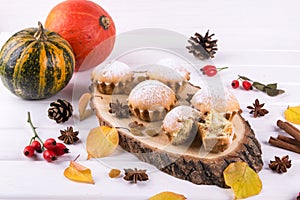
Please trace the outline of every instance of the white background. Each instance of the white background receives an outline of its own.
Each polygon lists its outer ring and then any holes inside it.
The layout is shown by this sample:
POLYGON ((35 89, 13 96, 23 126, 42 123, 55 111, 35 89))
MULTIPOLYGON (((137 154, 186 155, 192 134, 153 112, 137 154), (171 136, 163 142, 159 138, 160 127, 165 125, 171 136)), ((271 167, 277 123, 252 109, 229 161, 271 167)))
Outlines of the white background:
MULTIPOLYGON (((213 62, 218 66, 229 66, 229 69, 220 73, 222 79, 225 86, 230 87, 230 82, 240 74, 264 83, 278 82, 279 87, 287 91, 284 95, 276 97, 270 97, 260 92, 254 91, 248 92, 241 89, 232 90, 239 100, 244 111, 243 116, 249 121, 261 144, 263 152, 264 168, 259 174, 263 183, 263 189, 260 194, 248 199, 267 199, 290 200, 295 199, 299 191, 298 183, 300 176, 300 158, 298 154, 272 147, 267 142, 270 136, 276 136, 280 132, 276 127, 276 121, 283 118, 283 113, 288 105, 300 105, 299 91, 300 87, 300 51, 299 4, 297 0, 278 1, 240 0, 191 1, 153 0, 149 1, 127 0, 101 1, 96 2, 108 11, 114 19, 118 34, 141 28, 162 28, 172 30, 184 35, 188 38, 196 32, 205 33, 207 29, 216 34, 218 41, 219 49, 213 62), (268 169, 268 162, 274 159, 275 155, 280 156, 289 155, 292 160, 292 168, 285 174, 277 174, 268 169), (254 119, 248 112, 246 106, 251 105, 257 97, 271 113, 264 117, 254 119)), ((91 128, 97 126, 97 120, 93 116, 82 122, 78 122, 77 111, 77 96, 72 96, 74 79, 63 91, 50 99, 39 101, 26 101, 14 96, 0 83, 0 93, 0 198, 25 199, 119 199, 123 197, 127 199, 146 199, 155 194, 164 191, 171 191, 183 194, 189 199, 233 199, 233 195, 230 189, 224 189, 214 186, 201 186, 177 179, 156 170, 152 167, 140 162, 133 156, 119 149, 114 155, 103 159, 86 161, 86 154, 84 148, 85 137, 91 128), (81 143, 69 146, 71 154, 60 158, 56 163, 46 163, 39 154, 36 159, 28 159, 22 155, 22 151, 29 141, 32 134, 29 124, 26 123, 27 111, 31 112, 33 122, 42 138, 55 137, 59 136, 59 130, 71 125, 80 131, 81 143), (71 159, 75 158, 78 154, 82 154, 78 162, 92 169, 95 185, 82 184, 69 181, 63 176, 63 172, 71 159), (58 98, 63 98, 73 102, 75 110, 74 117, 65 124, 59 125, 47 118, 47 110, 50 103, 58 98), (149 172, 150 180, 136 185, 128 183, 121 179, 110 179, 107 174, 110 168, 115 166, 122 168, 130 167, 147 168, 149 172)), ((49 12, 53 6, 60 2, 56 0, 11 0, 1 2, 0 13, 0 42, 1 46, 13 33, 25 28, 37 26, 38 21, 44 22, 49 12)), ((89 83, 84 81, 82 92, 86 89, 89 83)), ((88 77, 90 71, 81 73, 81 76, 88 77)))

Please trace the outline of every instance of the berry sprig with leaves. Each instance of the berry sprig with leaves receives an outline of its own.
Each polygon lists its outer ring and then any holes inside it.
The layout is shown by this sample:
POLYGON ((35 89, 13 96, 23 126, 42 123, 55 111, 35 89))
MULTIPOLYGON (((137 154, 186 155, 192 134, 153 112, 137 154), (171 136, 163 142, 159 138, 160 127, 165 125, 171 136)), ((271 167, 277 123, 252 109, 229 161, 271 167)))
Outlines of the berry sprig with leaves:
POLYGON ((58 156, 61 156, 67 153, 69 153, 69 149, 63 144, 61 143, 57 143, 55 139, 51 138, 49 138, 43 142, 36 131, 36 127, 33 124, 31 120, 30 112, 28 112, 28 117, 27 121, 30 125, 32 129, 34 134, 31 138, 29 144, 24 148, 23 153, 26 157, 33 157, 35 154, 35 152, 39 153, 43 153, 43 156, 46 161, 51 162, 56 160, 58 156))
POLYGON ((238 75, 238 79, 243 81, 247 81, 252 82, 252 87, 256 88, 256 89, 265 93, 270 96, 276 96, 284 93, 285 91, 277 88, 277 83, 265 84, 255 81, 252 80, 244 76, 238 75))

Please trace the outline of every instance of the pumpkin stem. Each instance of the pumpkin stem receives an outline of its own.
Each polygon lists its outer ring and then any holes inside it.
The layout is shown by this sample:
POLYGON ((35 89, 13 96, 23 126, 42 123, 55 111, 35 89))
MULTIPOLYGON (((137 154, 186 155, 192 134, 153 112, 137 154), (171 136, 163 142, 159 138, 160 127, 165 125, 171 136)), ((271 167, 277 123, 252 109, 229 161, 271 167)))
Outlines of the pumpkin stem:
POLYGON ((38 22, 38 26, 39 26, 37 31, 34 35, 34 37, 38 40, 42 41, 46 41, 47 39, 47 37, 45 33, 45 28, 44 30, 43 26, 41 22, 38 22))
POLYGON ((110 19, 106 16, 102 15, 99 19, 99 22, 102 27, 106 30, 110 27, 110 19))

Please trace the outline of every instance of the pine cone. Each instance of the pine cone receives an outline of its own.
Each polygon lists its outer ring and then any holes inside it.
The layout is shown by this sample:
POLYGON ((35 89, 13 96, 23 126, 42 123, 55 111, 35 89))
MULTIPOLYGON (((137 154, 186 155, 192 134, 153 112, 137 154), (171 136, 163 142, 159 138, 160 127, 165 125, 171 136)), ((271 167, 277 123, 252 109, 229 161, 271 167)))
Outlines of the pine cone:
POLYGON ((50 107, 48 110, 48 116, 49 118, 54 120, 58 123, 62 123, 67 121, 72 115, 73 109, 72 105, 68 101, 60 99, 59 98, 56 102, 52 102, 50 105, 50 107))
POLYGON ((204 37, 198 33, 196 32, 194 36, 196 37, 189 37, 191 38, 187 41, 192 45, 186 47, 189 51, 189 53, 193 53, 194 56, 202 60, 204 60, 210 58, 214 58, 214 55, 218 49, 217 48, 217 40, 212 40, 212 36, 216 35, 214 34, 209 35, 209 30, 208 30, 205 35, 204 37))

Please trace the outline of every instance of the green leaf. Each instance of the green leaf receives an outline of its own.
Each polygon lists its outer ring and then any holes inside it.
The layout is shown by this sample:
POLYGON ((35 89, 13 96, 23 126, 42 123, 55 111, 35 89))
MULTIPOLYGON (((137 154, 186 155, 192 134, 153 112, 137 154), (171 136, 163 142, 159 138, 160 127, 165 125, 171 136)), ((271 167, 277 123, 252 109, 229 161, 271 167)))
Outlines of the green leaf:
POLYGON ((266 88, 266 93, 270 96, 274 96, 278 95, 279 91, 278 93, 278 90, 274 89, 266 88))
POLYGON ((285 91, 281 89, 277 89, 278 91, 278 95, 285 93, 285 91))
POLYGON ((267 88, 274 89, 274 90, 277 89, 277 83, 273 83, 271 84, 267 84, 266 86, 267 88))
POLYGON ((265 91, 265 87, 267 87, 263 84, 258 82, 253 82, 252 86, 257 89, 264 92, 265 91))
POLYGON ((276 96, 285 92, 284 90, 276 89, 274 89, 266 88, 266 93, 270 96, 276 96))

